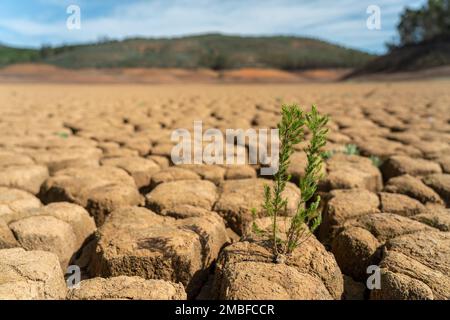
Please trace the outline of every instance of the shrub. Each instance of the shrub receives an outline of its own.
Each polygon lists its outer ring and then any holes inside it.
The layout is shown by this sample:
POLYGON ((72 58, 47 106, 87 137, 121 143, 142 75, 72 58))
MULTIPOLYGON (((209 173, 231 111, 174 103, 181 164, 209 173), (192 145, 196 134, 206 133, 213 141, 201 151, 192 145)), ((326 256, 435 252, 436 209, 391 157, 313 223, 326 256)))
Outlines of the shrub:
POLYGON ((327 159, 331 159, 334 155, 336 152, 333 150, 330 150, 322 152, 322 158, 326 160, 327 159))
MULTIPOLYGON (((314 105, 310 112, 304 112, 296 105, 284 105, 282 109, 282 116, 281 121, 278 125, 280 141, 279 162, 279 168, 274 177, 274 183, 271 189, 267 184, 264 191, 265 197, 263 207, 267 215, 272 218, 271 238, 274 257, 274 261, 280 262, 280 254, 288 255, 306 239, 318 226, 321 222, 321 215, 318 209, 320 202, 320 195, 314 198, 319 181, 322 177, 321 171, 323 160, 322 156, 328 130, 325 128, 329 117, 320 115, 314 105), (294 215, 290 221, 290 225, 285 234, 284 240, 278 237, 277 218, 287 212, 287 200, 282 194, 290 177, 287 172, 290 162, 290 158, 294 151, 294 146, 305 139, 304 132, 305 125, 312 135, 308 145, 304 150, 307 155, 307 164, 304 176, 300 179, 299 187, 302 194, 294 215)), ((254 223, 254 230, 261 232, 254 223)))
POLYGON ((374 166, 379 167, 380 167, 383 161, 378 157, 373 155, 372 154, 369 158, 374 166))
POLYGON ((344 153, 348 155, 358 155, 360 154, 359 150, 357 146, 353 144, 347 144, 345 147, 345 151, 344 153))

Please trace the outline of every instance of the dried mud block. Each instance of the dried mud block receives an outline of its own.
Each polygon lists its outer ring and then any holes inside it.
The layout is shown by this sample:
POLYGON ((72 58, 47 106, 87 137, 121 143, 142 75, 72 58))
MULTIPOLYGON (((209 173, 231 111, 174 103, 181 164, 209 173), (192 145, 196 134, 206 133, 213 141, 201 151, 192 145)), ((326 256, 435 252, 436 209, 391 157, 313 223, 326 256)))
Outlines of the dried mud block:
POLYGON ((214 282, 212 291, 217 299, 301 299, 316 300, 341 299, 343 292, 343 280, 341 272, 334 258, 312 234, 293 253, 284 263, 274 263, 271 250, 266 242, 250 238, 245 241, 234 243, 223 249, 217 263, 214 282))
POLYGON ((198 174, 202 179, 210 181, 217 185, 218 184, 222 181, 224 180, 226 169, 218 165, 193 164, 183 164, 176 167, 178 167, 190 170, 198 174))
POLYGON ((337 154, 327 161, 327 174, 325 178, 321 183, 320 188, 325 191, 337 189, 351 189, 356 188, 361 189, 366 189, 373 192, 377 192, 381 190, 382 186, 382 179, 381 174, 377 167, 373 165, 370 159, 354 155, 337 154))
POLYGON ((134 300, 186 300, 187 296, 182 285, 162 280, 145 279, 140 277, 119 276, 110 278, 95 278, 81 281, 78 288, 69 289, 68 296, 68 300, 103 300, 107 299, 134 300))
POLYGON ((366 286, 364 283, 355 281, 351 277, 347 276, 344 273, 343 277, 344 281, 344 289, 343 300, 364 300, 365 294, 366 286))
POLYGON ((102 153, 100 149, 92 147, 62 147, 64 148, 41 149, 33 150, 27 153, 35 160, 37 164, 46 165, 51 175, 52 175, 61 170, 72 168, 93 168, 98 167, 100 157, 102 153))
POLYGON ((404 216, 412 216, 422 212, 426 211, 426 207, 419 201, 417 200, 402 194, 383 192, 379 193, 380 199, 380 208, 382 212, 395 213, 404 216))
POLYGON ((380 201, 376 194, 364 189, 350 189, 346 190, 332 190, 325 201, 325 205, 322 216, 323 220, 318 231, 319 239, 325 243, 329 243, 334 237, 338 228, 342 226, 346 220, 358 217, 363 215, 375 213, 379 212, 380 201))
POLYGON ((91 266, 91 273, 96 276, 109 277, 124 275, 131 276, 138 276, 148 279, 160 279, 168 281, 183 283, 190 298, 197 293, 207 276, 209 268, 218 255, 221 248, 228 238, 222 218, 214 213, 200 217, 177 219, 158 215, 148 209, 136 207, 120 208, 113 212, 102 227, 98 231, 98 242, 91 266))
POLYGON ((33 194, 37 194, 38 193, 43 182, 47 179, 49 175, 47 167, 40 165, 23 165, 17 166, 17 165, 5 167, 0 167, 1 174, 0 175, 0 186, 15 188, 27 191, 33 194))
POLYGON ((387 241, 403 235, 423 231, 430 231, 434 229, 424 224, 399 215, 387 213, 372 213, 374 214, 365 215, 355 219, 348 220, 338 231, 331 244, 331 251, 334 255, 342 271, 356 280, 363 281, 367 278, 367 266, 377 264, 381 258, 381 249, 383 244, 387 241))
POLYGON ((439 195, 432 189, 424 184, 420 179, 411 176, 406 174, 404 175, 392 178, 388 181, 384 189, 387 192, 403 194, 418 200, 423 203, 431 202, 432 203, 443 204, 443 202, 439 195))
POLYGON ((448 232, 450 229, 450 209, 438 208, 430 208, 424 212, 416 215, 410 218, 423 223, 439 230, 448 232))
POLYGON ((450 299, 450 235, 448 232, 432 231, 424 231, 412 234, 407 234, 391 240, 386 243, 386 248, 380 266, 384 272, 382 276, 382 285, 380 290, 372 290, 371 299, 450 299))
MULTIPOLYGON (((255 209, 258 216, 263 214, 262 204, 264 203, 264 186, 268 184, 271 188, 274 181, 265 179, 242 179, 240 180, 228 180, 223 182, 219 187, 220 196, 214 206, 214 211, 218 212, 225 220, 228 226, 237 233, 241 235, 250 222, 253 220, 252 209, 255 209)), ((287 183, 283 196, 288 199, 287 210, 288 215, 292 215, 295 213, 300 196, 300 190, 292 183, 287 183)))
POLYGON ((117 208, 125 206, 141 204, 143 200, 137 189, 134 179, 123 170, 115 167, 107 166, 103 166, 98 168, 90 168, 80 169, 76 168, 59 171, 56 174, 45 181, 41 188, 40 198, 44 203, 59 202, 71 202, 79 205, 87 209, 94 218, 97 225, 101 225, 108 214, 117 208))
POLYGON ((174 166, 162 170, 154 174, 151 179, 151 188, 155 188, 158 184, 182 180, 201 180, 200 176, 196 173, 190 170, 185 169, 177 167, 178 166, 174 166))
POLYGON ((135 181, 137 187, 140 188, 150 185, 150 181, 153 175, 159 171, 160 171, 159 165, 152 160, 139 157, 115 157, 101 160, 101 164, 120 168, 126 171, 130 175, 132 176, 135 181))
POLYGON ((57 256, 53 253, 42 251, 26 251, 21 248, 15 248, 11 249, 4 249, 0 250, 0 299, 25 300, 58 299, 65 299, 67 290, 63 274, 57 256))
POLYGON ((20 247, 20 246, 11 230, 9 228, 6 222, 0 219, 0 249, 5 249, 9 248, 20 247))
POLYGON ((391 156, 398 155, 405 155, 413 157, 422 157, 422 152, 418 149, 412 146, 403 144, 396 141, 389 140, 381 137, 365 137, 363 138, 356 134, 354 143, 357 145, 362 155, 367 156, 376 156, 382 159, 385 159, 391 156))
POLYGON ((9 226, 21 247, 27 250, 39 250, 52 252, 58 256, 62 269, 66 268, 72 256, 77 249, 76 247, 77 241, 76 237, 71 226, 67 223, 54 217, 48 216, 33 216, 13 222, 9 226))
POLYGON ((413 158, 406 156, 393 156, 384 161, 380 168, 381 171, 385 180, 388 180, 393 177, 400 176, 406 174, 413 176, 422 176, 431 174, 436 173, 441 173, 442 169, 438 163, 423 159, 417 158, 413 158))
POLYGON ((225 175, 225 179, 228 180, 249 179, 256 178, 257 174, 256 175, 256 171, 252 166, 248 165, 230 165, 232 166, 227 166, 225 175))
POLYGON ((0 219, 8 223, 14 220, 19 219, 28 215, 28 211, 40 208, 42 205, 38 198, 27 192, 22 190, 0 187, 0 219))
POLYGON ((425 177, 421 180, 429 187, 432 188, 435 192, 439 194, 446 204, 448 208, 449 206, 450 208, 450 174, 433 174, 425 177))
POLYGON ((154 189, 146 195, 146 206, 157 213, 166 214, 164 213, 182 205, 188 205, 205 209, 211 210, 217 198, 217 189, 213 182, 201 180, 179 180, 160 184, 154 189))

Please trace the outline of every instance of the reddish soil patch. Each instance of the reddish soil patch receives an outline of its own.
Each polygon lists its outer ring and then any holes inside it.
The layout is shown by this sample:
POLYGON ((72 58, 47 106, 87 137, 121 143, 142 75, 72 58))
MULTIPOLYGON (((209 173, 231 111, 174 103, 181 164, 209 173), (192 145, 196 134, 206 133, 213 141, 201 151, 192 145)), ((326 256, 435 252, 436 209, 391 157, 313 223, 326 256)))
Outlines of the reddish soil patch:
POLYGON ((206 69, 194 69, 190 70, 186 69, 166 68, 127 68, 71 70, 43 64, 17 64, 0 69, 0 83, 35 82, 58 83, 187 83, 267 83, 294 83, 312 81, 326 82, 335 81, 341 78, 348 70, 320 70, 296 72, 290 72, 273 69, 267 69, 247 68, 235 70, 217 71, 206 69))

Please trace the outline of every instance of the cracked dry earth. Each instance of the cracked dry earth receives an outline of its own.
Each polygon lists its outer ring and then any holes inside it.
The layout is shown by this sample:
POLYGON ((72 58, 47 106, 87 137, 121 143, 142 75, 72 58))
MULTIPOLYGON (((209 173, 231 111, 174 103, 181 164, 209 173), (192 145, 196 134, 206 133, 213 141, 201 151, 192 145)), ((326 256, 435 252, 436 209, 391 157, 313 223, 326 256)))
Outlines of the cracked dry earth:
MULTIPOLYGON (((0 298, 13 299, 450 299, 450 101, 449 80, 431 82, 291 85, 191 85, 179 86, 97 85, 1 85, 0 94, 0 298), (171 165, 171 131, 178 128, 192 129, 194 120, 203 120, 203 128, 271 128, 278 122, 281 102, 296 102, 305 106, 315 103, 321 112, 331 115, 327 150, 333 151, 326 161, 326 177, 320 184, 320 193, 323 197, 323 222, 316 234, 303 243, 284 264, 273 264, 266 245, 248 230, 252 207, 259 208, 263 198, 263 185, 271 181, 260 177, 257 165, 171 165), (78 289, 67 289, 64 273, 70 264, 80 266, 82 279, 78 289), (381 289, 366 290, 367 268, 370 264, 381 267, 381 289), (345 154, 348 144, 357 145, 360 155, 345 154), (373 165, 371 156, 381 159, 380 167, 373 165)), ((290 171, 292 179, 285 192, 288 201, 288 214, 292 214, 300 195, 296 183, 303 174, 306 162, 301 144, 293 156, 290 171)), ((267 219, 259 219, 258 224, 267 225, 267 219)))

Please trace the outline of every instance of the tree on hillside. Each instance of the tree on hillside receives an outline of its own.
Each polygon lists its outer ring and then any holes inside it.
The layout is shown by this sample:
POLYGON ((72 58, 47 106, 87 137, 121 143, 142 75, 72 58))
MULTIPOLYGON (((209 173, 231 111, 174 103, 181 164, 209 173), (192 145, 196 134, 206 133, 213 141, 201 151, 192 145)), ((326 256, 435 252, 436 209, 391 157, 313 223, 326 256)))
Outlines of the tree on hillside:
POLYGON ((402 14, 397 28, 399 35, 399 40, 397 46, 401 46, 418 43, 439 37, 450 36, 450 0, 428 0, 428 2, 422 7, 416 10, 407 8, 402 14))

